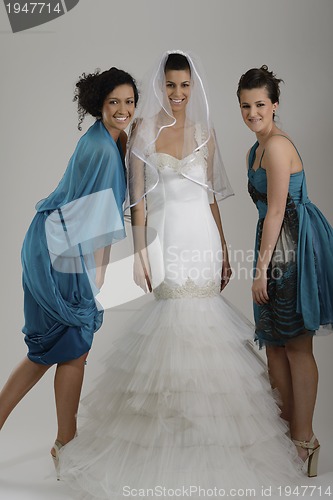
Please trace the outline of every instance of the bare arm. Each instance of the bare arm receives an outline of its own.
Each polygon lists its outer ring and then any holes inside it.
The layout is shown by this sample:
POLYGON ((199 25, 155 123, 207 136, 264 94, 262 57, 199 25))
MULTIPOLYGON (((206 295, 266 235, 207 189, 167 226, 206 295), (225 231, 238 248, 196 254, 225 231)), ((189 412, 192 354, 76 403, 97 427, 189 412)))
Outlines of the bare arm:
POLYGON ((134 265, 133 276, 135 283, 145 291, 147 291, 147 287, 150 292, 152 291, 150 267, 148 258, 146 238, 145 210, 144 207, 144 198, 138 204, 131 208, 131 218, 134 247, 134 265))
POLYGON ((214 203, 211 203, 210 206, 212 213, 220 235, 223 254, 223 263, 221 279, 221 292, 228 283, 230 279, 232 272, 229 261, 228 251, 227 246, 224 235, 220 213, 218 205, 214 195, 214 203))
POLYGON ((102 248, 97 249, 94 253, 95 264, 96 268, 96 276, 95 280, 96 282, 96 286, 100 289, 104 283, 107 266, 110 260, 111 244, 107 246, 102 248))
MULTIPOLYGON (((225 240, 219 208, 214 194, 211 192, 208 193, 211 211, 219 232, 221 241, 221 245, 223 253, 223 259, 221 279, 221 292, 228 283, 232 272, 230 266, 227 245, 225 240)), ((212 187, 214 186, 214 180, 213 167, 215 151, 215 144, 214 139, 215 135, 212 129, 212 133, 207 145, 208 149, 207 164, 207 177, 208 185, 212 187)))
POLYGON ((133 278, 136 284, 142 288, 146 293, 147 289, 152 292, 150 265, 149 264, 147 248, 146 229, 145 198, 143 197, 145 192, 145 164, 136 156, 130 153, 129 162, 129 188, 131 201, 136 204, 131 207, 131 219, 134 247, 134 259, 133 278), (140 201, 136 203, 139 199, 140 201))

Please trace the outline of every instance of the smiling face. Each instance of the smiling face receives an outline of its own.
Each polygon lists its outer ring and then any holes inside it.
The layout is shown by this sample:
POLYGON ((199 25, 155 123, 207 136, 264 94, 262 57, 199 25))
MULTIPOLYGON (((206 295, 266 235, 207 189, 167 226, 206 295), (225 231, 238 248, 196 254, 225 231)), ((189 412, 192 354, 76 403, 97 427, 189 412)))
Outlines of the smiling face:
POLYGON ((172 112, 177 114, 184 112, 190 96, 191 90, 191 76, 189 70, 169 70, 165 72, 166 86, 166 91, 172 111, 172 112))
POLYGON ((256 88, 249 90, 245 89, 240 92, 240 106, 243 119, 245 123, 250 129, 252 131, 259 135, 265 135, 269 133, 274 125, 273 118, 274 113, 278 106, 278 103, 273 103, 268 96, 267 89, 264 87, 260 88, 256 88))
POLYGON ((115 141, 117 140, 121 131, 126 129, 134 115, 135 107, 134 91, 131 85, 125 84, 118 86, 105 97, 101 112, 103 123, 115 141))

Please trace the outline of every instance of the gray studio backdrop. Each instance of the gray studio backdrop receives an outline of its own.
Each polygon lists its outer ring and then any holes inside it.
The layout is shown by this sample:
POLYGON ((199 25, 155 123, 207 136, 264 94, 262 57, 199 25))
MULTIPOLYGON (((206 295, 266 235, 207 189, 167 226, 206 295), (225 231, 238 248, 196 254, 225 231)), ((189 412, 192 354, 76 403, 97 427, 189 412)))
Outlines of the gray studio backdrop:
MULTIPOLYGON (((332 127, 333 105, 332 94, 333 0, 206 0, 168 0, 115 1, 111 0, 80 0, 77 6, 65 15, 49 23, 15 35, 11 32, 4 5, 0 4, 1 98, 0 126, 1 154, 1 319, 0 384, 4 382, 10 369, 26 354, 25 346, 20 331, 23 323, 20 252, 23 237, 33 215, 35 203, 54 189, 61 177, 80 135, 77 126, 76 106, 72 101, 75 81, 81 73, 116 66, 131 72, 139 82, 155 60, 164 50, 177 48, 192 51, 200 57, 208 81, 212 115, 226 168, 236 195, 221 204, 221 213, 233 264, 240 251, 249 252, 253 247, 257 212, 248 195, 245 162, 246 151, 254 143, 254 137, 242 122, 236 96, 236 87, 240 75, 251 67, 266 64, 284 80, 278 117, 281 127, 292 136, 302 155, 306 171, 310 198, 319 206, 333 225, 332 180, 332 127)), ((87 371, 85 391, 89 388, 99 364, 99 358, 128 316, 149 296, 107 312, 103 328, 96 338, 87 371)), ((45 422, 54 430, 54 416, 50 374, 21 405, 14 417, 20 422, 27 421, 33 434, 40 425, 32 406, 37 404, 45 422)), ((316 349, 321 377, 319 399, 323 409, 323 421, 332 411, 332 400, 325 397, 333 374, 332 362, 333 338, 316 339, 316 349)), ((250 262, 242 262, 224 295, 252 320, 250 262)), ((121 273, 114 279, 114 287, 123 280, 121 273)), ((8 423, 8 431, 15 432, 14 423, 8 423)), ((84 131, 93 122, 85 120, 84 131)))

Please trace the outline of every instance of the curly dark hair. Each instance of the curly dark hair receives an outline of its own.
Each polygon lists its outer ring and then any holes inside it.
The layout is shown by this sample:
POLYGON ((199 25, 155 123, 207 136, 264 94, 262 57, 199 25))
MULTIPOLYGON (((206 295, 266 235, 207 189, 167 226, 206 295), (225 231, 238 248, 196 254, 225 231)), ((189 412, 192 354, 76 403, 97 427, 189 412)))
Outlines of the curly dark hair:
POLYGON ((76 84, 73 101, 77 101, 79 121, 78 124, 78 129, 82 130, 81 125, 87 113, 99 119, 101 118, 101 111, 105 97, 118 86, 127 84, 133 87, 134 95, 135 107, 137 104, 139 96, 135 80, 130 74, 115 67, 113 67, 108 70, 101 73, 98 68, 95 73, 87 74, 83 73, 79 78, 76 84))
POLYGON ((164 72, 166 72, 170 70, 187 70, 191 73, 190 65, 185 55, 177 53, 172 53, 170 54, 169 54, 164 67, 164 72))
POLYGON ((239 103, 240 101, 240 94, 242 90, 250 90, 256 88, 260 88, 265 87, 267 91, 268 96, 272 103, 279 103, 280 89, 279 84, 284 81, 276 77, 273 71, 269 71, 267 65, 264 65, 259 68, 253 68, 249 70, 244 74, 241 77, 238 84, 237 95, 239 103))

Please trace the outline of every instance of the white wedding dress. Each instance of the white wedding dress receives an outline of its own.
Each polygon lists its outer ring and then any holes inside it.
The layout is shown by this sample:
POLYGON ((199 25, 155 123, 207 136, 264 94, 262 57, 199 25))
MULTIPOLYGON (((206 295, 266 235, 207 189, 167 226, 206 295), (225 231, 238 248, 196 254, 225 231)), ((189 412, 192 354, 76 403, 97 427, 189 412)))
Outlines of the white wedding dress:
POLYGON ((261 365, 245 344, 253 336, 252 326, 219 294, 221 274, 221 250, 219 233, 212 215, 206 189, 185 177, 187 171, 200 182, 205 182, 206 174, 205 150, 200 152, 194 162, 176 159, 164 153, 152 153, 161 178, 157 187, 147 195, 148 225, 156 230, 159 238, 160 252, 155 249, 150 255, 155 297, 114 344, 107 358, 105 370, 93 390, 82 402, 88 417, 74 440, 60 451, 61 477, 71 485, 80 499, 115 499, 148 495, 147 488, 153 488, 148 498, 162 498, 166 488, 185 498, 191 486, 191 498, 201 498, 196 488, 206 489, 223 488, 227 492, 233 488, 254 488, 259 499, 262 486, 289 484, 297 477, 296 449, 289 439, 261 365))

